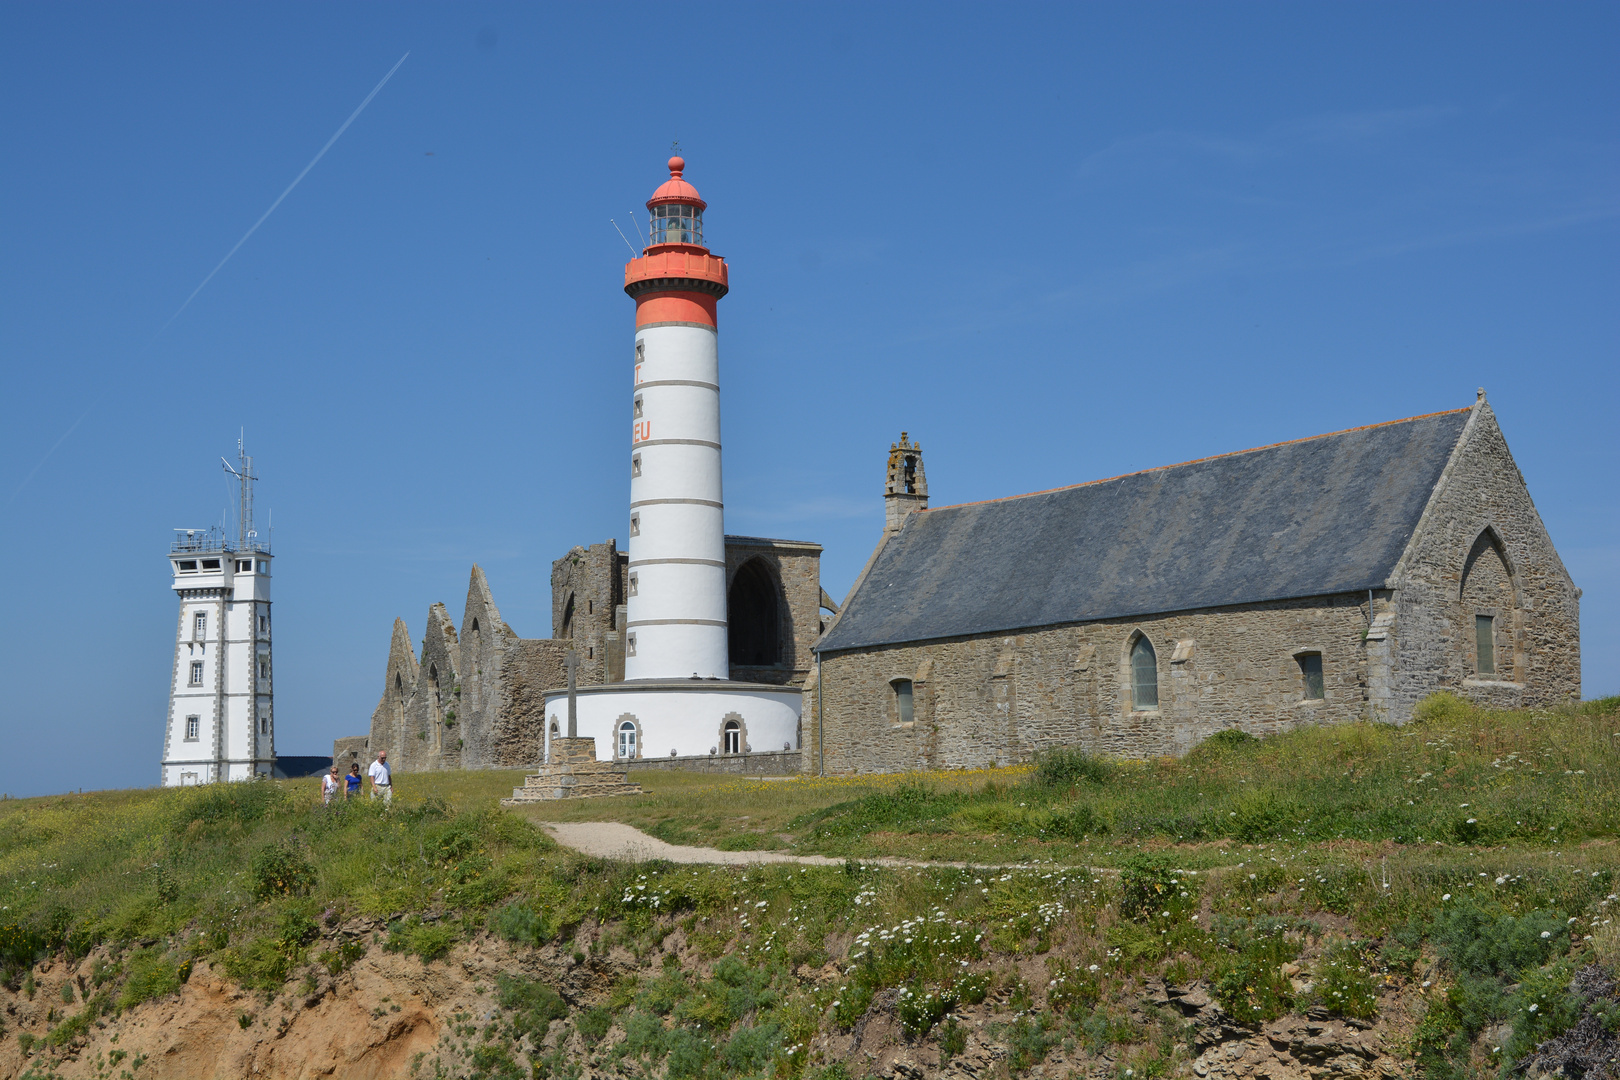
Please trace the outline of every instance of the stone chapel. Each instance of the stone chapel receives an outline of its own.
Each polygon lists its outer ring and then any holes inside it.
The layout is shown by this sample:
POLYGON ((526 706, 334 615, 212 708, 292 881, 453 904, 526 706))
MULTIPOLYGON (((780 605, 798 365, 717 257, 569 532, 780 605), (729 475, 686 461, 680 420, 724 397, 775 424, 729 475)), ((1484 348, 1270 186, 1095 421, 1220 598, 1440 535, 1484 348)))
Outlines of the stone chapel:
POLYGON ((1260 736, 1301 724, 1373 719, 1401 723, 1422 696, 1443 688, 1490 705, 1513 707, 1564 703, 1580 697, 1579 591, 1562 565, 1482 390, 1472 407, 1359 428, 1027 495, 930 510, 920 448, 903 435, 889 455, 884 535, 816 649, 819 674, 804 710, 808 769, 840 772, 986 766, 1016 762, 1045 747, 1068 744, 1132 758, 1183 753, 1216 731, 1234 727, 1260 736))

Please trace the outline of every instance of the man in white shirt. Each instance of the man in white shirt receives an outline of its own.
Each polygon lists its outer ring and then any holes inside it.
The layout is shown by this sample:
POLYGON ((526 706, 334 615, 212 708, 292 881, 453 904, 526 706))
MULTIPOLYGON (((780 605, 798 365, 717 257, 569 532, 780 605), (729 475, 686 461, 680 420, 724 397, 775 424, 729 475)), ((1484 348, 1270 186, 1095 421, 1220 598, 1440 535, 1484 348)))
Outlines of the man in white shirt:
POLYGON ((386 750, 379 750, 376 759, 367 771, 371 781, 371 795, 373 799, 380 797, 384 799, 385 803, 391 804, 392 795, 391 778, 391 771, 386 762, 386 750))

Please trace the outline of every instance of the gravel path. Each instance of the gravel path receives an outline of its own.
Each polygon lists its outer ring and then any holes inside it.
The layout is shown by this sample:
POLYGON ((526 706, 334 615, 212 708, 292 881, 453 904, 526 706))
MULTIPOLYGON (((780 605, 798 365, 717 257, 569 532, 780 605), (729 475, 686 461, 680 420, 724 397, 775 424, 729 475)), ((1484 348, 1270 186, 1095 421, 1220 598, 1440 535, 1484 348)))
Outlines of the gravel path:
MULTIPOLYGON (((713 848, 669 844, 627 824, 615 822, 541 822, 559 843, 591 856, 633 862, 663 860, 679 864, 745 865, 772 863, 794 863, 807 865, 838 866, 846 862, 845 858, 814 855, 793 855, 770 851, 724 851, 713 848)), ((1037 864, 984 864, 961 862, 933 862, 882 857, 858 860, 864 865, 895 867, 935 867, 994 870, 1037 868, 1037 864)))

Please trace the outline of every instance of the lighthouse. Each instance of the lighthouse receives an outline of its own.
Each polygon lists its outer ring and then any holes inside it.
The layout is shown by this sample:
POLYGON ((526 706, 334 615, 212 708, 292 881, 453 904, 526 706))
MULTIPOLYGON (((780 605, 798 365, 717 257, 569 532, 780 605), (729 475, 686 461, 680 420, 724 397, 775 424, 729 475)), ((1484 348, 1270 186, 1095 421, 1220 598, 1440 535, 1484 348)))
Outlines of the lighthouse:
MULTIPOLYGON (((669 176, 647 202, 651 225, 648 245, 624 267, 623 289, 635 303, 629 460, 628 557, 624 582, 624 680, 544 691, 546 761, 552 764, 552 738, 572 729, 593 743, 599 761, 656 758, 743 761, 750 753, 798 751, 803 692, 797 685, 732 680, 730 659, 767 673, 783 654, 776 635, 793 632, 774 595, 763 607, 743 604, 738 629, 753 630, 734 642, 728 634, 728 551, 821 551, 818 545, 725 535, 722 474, 718 303, 729 291, 729 269, 705 244, 705 202, 685 176, 686 162, 677 156, 668 160, 669 176)), ((742 599, 778 585, 753 562, 744 561, 731 593, 742 599)), ((562 757, 583 752, 569 743, 562 757)))
POLYGON ((685 178, 683 158, 669 159, 670 177, 649 198, 650 241, 643 254, 626 264, 624 290, 636 303, 630 468, 629 547, 625 657, 625 679, 728 678, 726 575, 722 483, 717 303, 728 291, 728 267, 704 245, 703 214, 707 204, 685 178))

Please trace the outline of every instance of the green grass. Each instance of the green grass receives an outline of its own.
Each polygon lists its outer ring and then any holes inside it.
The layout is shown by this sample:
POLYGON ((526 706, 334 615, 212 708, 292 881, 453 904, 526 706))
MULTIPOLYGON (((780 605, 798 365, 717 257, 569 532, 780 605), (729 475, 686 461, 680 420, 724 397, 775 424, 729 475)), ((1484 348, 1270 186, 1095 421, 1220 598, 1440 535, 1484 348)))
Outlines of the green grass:
POLYGON ((612 984, 576 1001, 515 975, 496 986, 497 1016, 465 1022, 454 1075, 573 1077, 583 1069, 718 1080, 773 1072, 784 1079, 832 1069, 807 1049, 817 1031, 849 1030, 880 1001, 913 1041, 962 1054, 966 1009, 990 1010, 1014 1072, 1034 1069, 1063 1046, 1091 1047, 1149 1077, 1185 1068, 1186 1045, 1173 1018, 1142 1018, 1143 979, 1205 980, 1228 1011, 1251 1021, 1317 1005, 1344 1016, 1376 1017, 1386 983, 1425 1001, 1411 1054, 1435 1078, 1476 1072, 1482 1033, 1514 1025, 1500 1062, 1564 1027, 1585 1007, 1564 990, 1575 967, 1597 956, 1620 962, 1615 916, 1620 700, 1554 712, 1488 713, 1441 699, 1417 725, 1310 729, 1259 741, 1223 739, 1179 761, 1131 763, 1053 752, 1032 767, 972 773, 771 782, 649 771, 644 796, 502 811, 495 804, 521 773, 399 774, 392 808, 368 801, 321 808, 312 780, 0 801, 0 979, 28 991, 36 959, 107 947, 84 993, 62 1003, 47 1032, 17 1032, 38 1053, 66 1052, 96 1024, 142 1002, 175 994, 198 961, 268 995, 355 964, 373 947, 438 965, 462 941, 488 931, 520 950, 555 945, 612 984), (612 865, 558 849, 534 819, 621 819, 673 839, 778 846, 855 857, 841 867, 612 865), (991 862, 1041 860, 1027 870, 878 869, 857 861, 875 852, 991 862), (352 941, 333 932, 354 914, 385 921, 385 933, 352 941), (559 1020, 584 1040, 584 1062, 555 1048, 559 1020), (1298 991, 1283 967, 1297 964, 1314 989, 1298 991), (1039 980, 1017 973, 1013 963, 1045 965, 1039 980))

